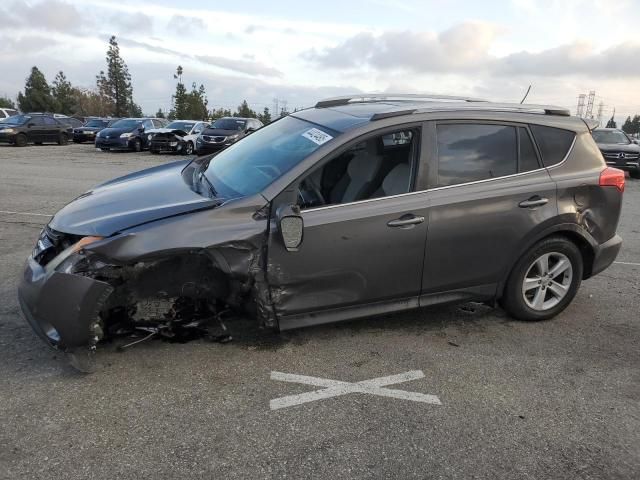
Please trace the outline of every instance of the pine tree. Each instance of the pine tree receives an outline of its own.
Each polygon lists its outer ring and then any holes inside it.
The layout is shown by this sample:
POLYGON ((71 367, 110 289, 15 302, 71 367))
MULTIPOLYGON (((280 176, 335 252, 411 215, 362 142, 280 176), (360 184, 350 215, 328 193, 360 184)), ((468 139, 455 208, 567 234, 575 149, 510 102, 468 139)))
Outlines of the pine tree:
POLYGON ((113 105, 113 115, 117 117, 122 117, 136 113, 130 110, 136 106, 132 99, 132 90, 131 77, 128 71, 128 67, 120 55, 120 50, 115 36, 112 36, 109 41, 109 46, 106 55, 106 60, 107 66, 106 73, 102 70, 96 78, 99 93, 109 100, 113 105))
POLYGON ((159 108, 155 115, 156 118, 165 118, 165 114, 162 109, 163 108, 159 108))
POLYGON ((57 112, 69 115, 76 113, 76 108, 74 94, 72 85, 66 78, 63 72, 59 71, 54 80, 51 90, 57 104, 57 112))
POLYGON ((234 116, 248 118, 256 118, 257 116, 256 112, 251 109, 248 105, 247 101, 243 99, 243 102, 239 105, 237 110, 234 116))
POLYGON ((15 109, 15 103, 9 98, 4 96, 0 96, 0 108, 8 108, 15 109))
POLYGON ((43 73, 35 66, 31 68, 31 72, 25 83, 24 94, 21 91, 18 96, 18 104, 21 110, 26 113, 35 111, 52 112, 56 110, 57 105, 55 100, 51 93, 51 89, 47 82, 43 73))
POLYGON ((606 128, 617 128, 617 125, 614 119, 614 118, 613 114, 612 116, 609 120, 606 125, 606 128))
POLYGON ((622 127, 622 130, 626 133, 633 133, 631 132, 632 128, 632 121, 630 116, 628 116, 624 123, 622 127))
POLYGON ((270 111, 268 107, 265 107, 262 114, 259 114, 257 118, 265 125, 269 124, 271 121, 271 115, 270 111))
POLYGON ((640 115, 634 115, 634 116, 631 122, 631 130, 629 133, 633 134, 637 134, 640 133, 640 115))

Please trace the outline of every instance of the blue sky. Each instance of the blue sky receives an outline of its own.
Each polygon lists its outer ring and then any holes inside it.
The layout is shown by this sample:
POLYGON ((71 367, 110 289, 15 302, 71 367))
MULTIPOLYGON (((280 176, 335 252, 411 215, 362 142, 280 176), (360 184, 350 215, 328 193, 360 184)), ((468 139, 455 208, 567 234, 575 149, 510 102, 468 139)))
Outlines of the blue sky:
POLYGON ((480 96, 503 101, 518 101, 529 84, 533 85, 530 101, 574 107, 578 95, 595 89, 606 116, 616 107, 617 118, 640 111, 640 44, 638 38, 640 19, 640 0, 507 0, 501 1, 371 0, 306 2, 245 0, 231 3, 139 0, 135 2, 99 0, 4 0, 0 5, 0 18, 4 19, 0 35, 0 94, 14 96, 22 88, 30 67, 37 64, 51 80, 62 69, 74 84, 93 89, 97 72, 103 67, 106 42, 111 33, 117 36, 134 80, 134 96, 148 114, 169 106, 175 85, 172 74, 179 63, 185 69, 184 81, 205 84, 211 106, 233 107, 245 99, 257 109, 272 105, 274 97, 287 101, 289 107, 306 107, 322 97, 357 91, 431 92, 480 96))

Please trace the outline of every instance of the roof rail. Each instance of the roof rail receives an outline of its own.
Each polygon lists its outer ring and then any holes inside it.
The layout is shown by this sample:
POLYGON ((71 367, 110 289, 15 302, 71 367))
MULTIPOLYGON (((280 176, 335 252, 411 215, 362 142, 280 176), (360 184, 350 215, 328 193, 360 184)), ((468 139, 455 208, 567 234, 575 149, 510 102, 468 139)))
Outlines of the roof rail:
POLYGON ((325 99, 318 102, 315 106, 317 108, 324 108, 345 105, 352 103, 379 102, 391 101, 398 102, 408 102, 433 101, 446 102, 450 101, 455 102, 487 102, 487 100, 470 97, 432 94, 398 94, 384 93, 382 94, 357 94, 334 97, 325 99))
POLYGON ((543 105, 511 103, 488 103, 484 104, 468 104, 452 106, 450 107, 442 105, 431 107, 424 107, 418 108, 412 113, 420 113, 453 109, 475 111, 473 110, 488 111, 513 112, 524 113, 530 113, 563 116, 570 116, 570 110, 563 107, 548 105, 543 105))

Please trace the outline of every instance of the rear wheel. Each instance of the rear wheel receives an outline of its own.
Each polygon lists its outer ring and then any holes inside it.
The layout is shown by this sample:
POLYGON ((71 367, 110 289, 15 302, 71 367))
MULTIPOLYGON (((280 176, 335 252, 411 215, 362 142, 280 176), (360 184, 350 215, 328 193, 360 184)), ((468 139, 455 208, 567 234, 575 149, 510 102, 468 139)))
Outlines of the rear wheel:
POLYGON ((581 253, 575 244, 563 237, 551 237, 540 242, 533 247, 519 260, 509 277, 501 303, 505 310, 516 319, 531 321, 550 319, 563 311, 571 302, 576 294, 581 282, 583 271, 583 261, 581 253))
POLYGON ((65 133, 60 133, 58 137, 58 142, 57 140, 58 145, 67 145, 68 143, 68 135, 65 133))
POLYGON ((17 135, 15 139, 15 145, 19 147, 25 147, 27 144, 27 136, 21 133, 17 135))

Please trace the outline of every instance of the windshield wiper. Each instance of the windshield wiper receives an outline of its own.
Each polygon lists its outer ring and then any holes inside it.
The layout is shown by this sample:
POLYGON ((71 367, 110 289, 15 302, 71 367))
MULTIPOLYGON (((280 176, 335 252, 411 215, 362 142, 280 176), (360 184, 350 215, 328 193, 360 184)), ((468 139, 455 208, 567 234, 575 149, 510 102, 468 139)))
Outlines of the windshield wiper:
POLYGON ((207 185, 210 191, 212 197, 217 197, 218 193, 211 181, 208 178, 202 170, 199 175, 199 180, 201 184, 204 181, 207 185))

